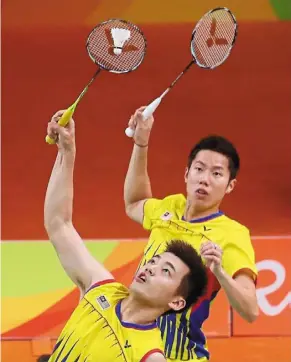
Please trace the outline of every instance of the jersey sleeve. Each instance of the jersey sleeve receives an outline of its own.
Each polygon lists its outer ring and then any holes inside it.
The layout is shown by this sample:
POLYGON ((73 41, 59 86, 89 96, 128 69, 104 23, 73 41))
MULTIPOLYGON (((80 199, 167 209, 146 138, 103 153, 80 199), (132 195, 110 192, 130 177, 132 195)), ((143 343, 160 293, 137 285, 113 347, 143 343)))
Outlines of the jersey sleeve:
POLYGON ((146 200, 144 204, 144 209, 143 224, 143 228, 147 230, 151 230, 152 226, 152 220, 155 218, 156 210, 160 208, 162 204, 163 200, 154 198, 149 198, 151 199, 146 200))
POLYGON ((258 274, 255 262, 255 255, 253 247, 251 241, 249 232, 246 228, 237 232, 232 235, 230 235, 231 241, 225 245, 223 253, 223 266, 225 270, 229 275, 233 277, 240 271, 244 269, 252 272, 255 281, 258 274))

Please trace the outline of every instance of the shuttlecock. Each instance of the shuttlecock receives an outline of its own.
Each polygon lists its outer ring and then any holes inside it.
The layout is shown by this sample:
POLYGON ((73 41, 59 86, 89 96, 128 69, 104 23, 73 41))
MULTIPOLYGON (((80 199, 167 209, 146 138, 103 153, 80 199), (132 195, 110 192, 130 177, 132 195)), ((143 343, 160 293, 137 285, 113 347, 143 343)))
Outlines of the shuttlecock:
POLYGON ((125 43, 130 37, 131 33, 130 30, 119 28, 114 28, 112 29, 111 30, 111 34, 113 41, 114 47, 113 51, 115 55, 119 55, 122 53, 122 49, 125 43))

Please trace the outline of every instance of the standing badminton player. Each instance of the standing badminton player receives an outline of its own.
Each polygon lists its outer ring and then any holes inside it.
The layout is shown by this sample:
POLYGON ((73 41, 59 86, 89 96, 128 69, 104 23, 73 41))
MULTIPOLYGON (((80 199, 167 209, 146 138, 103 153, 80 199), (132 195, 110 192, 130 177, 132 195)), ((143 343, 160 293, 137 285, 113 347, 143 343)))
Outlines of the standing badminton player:
POLYGON ((62 127, 57 123, 65 111, 60 111, 53 118, 48 127, 48 136, 57 142, 59 150, 47 189, 44 211, 45 226, 51 241, 66 272, 79 288, 81 292, 81 300, 60 335, 49 362, 59 362, 63 361, 72 362, 141 362, 161 362, 165 361, 160 331, 157 326, 156 319, 169 310, 178 311, 186 308, 203 295, 207 282, 206 268, 194 248, 185 242, 176 240, 170 242, 163 252, 149 260, 140 270, 135 277, 129 289, 116 281, 108 270, 91 256, 74 227, 72 222, 73 202, 73 176, 76 151, 74 121, 70 120, 66 128, 62 127))
POLYGON ((156 254, 163 251, 168 240, 175 238, 186 240, 199 252, 204 259, 209 270, 207 294, 198 303, 187 310, 177 314, 171 313, 159 319, 159 326, 161 330, 164 344, 164 350, 166 357, 176 361, 191 360, 207 361, 209 357, 205 336, 202 330, 203 323, 209 316, 210 306, 220 289, 224 290, 232 307, 248 322, 252 322, 257 318, 258 312, 255 284, 257 273, 253 248, 251 243, 249 231, 246 227, 226 216, 220 209, 224 196, 232 192, 236 184, 236 176, 239 169, 239 156, 233 145, 223 137, 215 136, 206 137, 198 142, 193 148, 190 153, 184 177, 186 185, 186 197, 181 194, 169 196, 161 200, 153 197, 147 169, 148 146, 153 120, 153 116, 144 121, 142 114, 142 107, 130 118, 129 127, 135 128, 133 150, 124 185, 124 198, 126 213, 133 220, 143 225, 145 229, 151 232, 149 241, 140 264, 140 268, 156 254))

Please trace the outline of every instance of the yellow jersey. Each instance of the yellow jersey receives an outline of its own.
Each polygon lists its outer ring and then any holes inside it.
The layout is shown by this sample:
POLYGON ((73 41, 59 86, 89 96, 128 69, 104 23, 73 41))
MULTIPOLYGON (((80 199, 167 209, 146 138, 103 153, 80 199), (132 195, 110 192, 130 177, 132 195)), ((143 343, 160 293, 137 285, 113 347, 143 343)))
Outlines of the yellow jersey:
MULTIPOLYGON (((257 274, 254 253, 250 238, 249 229, 226 216, 220 211, 207 217, 187 222, 183 218, 186 202, 184 195, 179 194, 169 196, 161 200, 157 199, 149 199, 145 202, 144 211, 143 227, 151 232, 149 240, 139 267, 145 264, 155 255, 164 251, 167 240, 180 239, 190 243, 199 253, 201 243, 209 240, 218 244, 223 249, 222 265, 226 272, 232 277, 242 269, 252 270, 255 279, 257 274)), ((209 359, 209 353, 207 349, 206 339, 202 331, 202 327, 209 314, 210 305, 220 289, 220 285, 212 272, 208 269, 208 284, 206 294, 191 308, 181 313, 170 313, 158 319, 158 324, 162 334, 165 355, 172 360, 186 360, 209 359)))
POLYGON ((128 296, 128 289, 123 285, 112 280, 106 280, 92 286, 84 296, 66 324, 57 341, 49 362, 136 362, 145 361, 147 357, 153 353, 159 352, 163 354, 163 348, 160 331, 157 326, 156 322, 149 325, 140 325, 129 323, 122 321, 121 310, 121 301, 128 296))

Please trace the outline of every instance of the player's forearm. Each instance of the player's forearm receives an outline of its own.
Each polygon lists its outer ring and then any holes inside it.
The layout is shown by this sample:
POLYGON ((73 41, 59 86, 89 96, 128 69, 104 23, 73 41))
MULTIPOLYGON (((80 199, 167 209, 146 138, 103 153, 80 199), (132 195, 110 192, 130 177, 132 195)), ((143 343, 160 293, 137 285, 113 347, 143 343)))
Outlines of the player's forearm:
POLYGON ((58 153, 56 160, 49 182, 46 195, 45 202, 44 217, 45 215, 45 226, 48 232, 64 223, 72 221, 73 195, 73 176, 75 157, 75 151, 64 151, 58 153))
POLYGON ((140 147, 134 144, 134 146, 129 166, 125 180, 124 189, 124 197, 125 207, 126 207, 136 202, 152 197, 152 193, 151 188, 150 181, 147 170, 147 159, 148 147, 140 147))
POLYGON ((218 275, 216 276, 221 286, 224 290, 232 307, 239 313, 242 318, 249 322, 254 322, 258 315, 258 308, 256 296, 252 289, 250 290, 241 285, 235 280, 223 271, 218 275))

